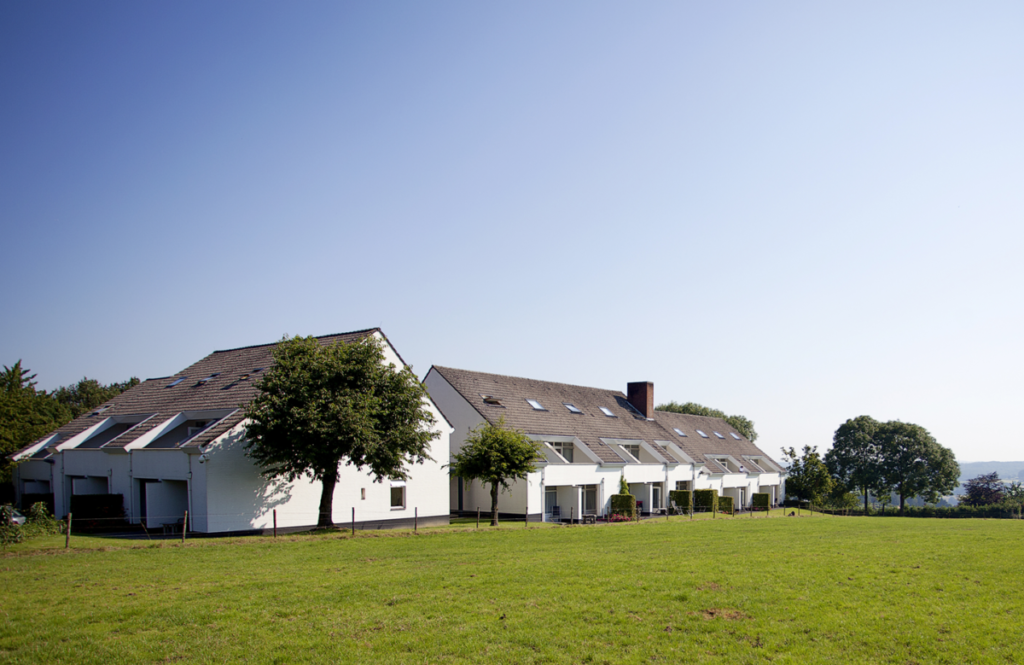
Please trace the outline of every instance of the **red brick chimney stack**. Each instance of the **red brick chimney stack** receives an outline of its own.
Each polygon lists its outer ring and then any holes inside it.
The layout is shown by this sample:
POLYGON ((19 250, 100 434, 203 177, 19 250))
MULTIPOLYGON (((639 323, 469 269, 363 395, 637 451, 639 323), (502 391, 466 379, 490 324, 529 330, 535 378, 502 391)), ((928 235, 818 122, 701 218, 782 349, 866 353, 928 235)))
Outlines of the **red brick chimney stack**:
POLYGON ((627 399, 637 410, 647 418, 652 418, 654 413, 653 382, 632 382, 627 384, 627 399))

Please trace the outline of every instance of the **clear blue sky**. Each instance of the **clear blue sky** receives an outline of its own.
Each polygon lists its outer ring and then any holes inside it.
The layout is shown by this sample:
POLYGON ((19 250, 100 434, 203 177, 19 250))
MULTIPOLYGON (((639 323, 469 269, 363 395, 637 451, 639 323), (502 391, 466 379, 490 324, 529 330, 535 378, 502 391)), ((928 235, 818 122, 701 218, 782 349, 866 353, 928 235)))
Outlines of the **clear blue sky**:
POLYGON ((827 447, 838 424, 861 414, 921 423, 962 460, 1022 459, 1022 292, 1024 265, 1024 5, 1018 2, 784 3, 485 3, 35 2, 0 2, 0 223, 2 231, 0 365, 22 359, 48 390, 86 376, 108 381, 169 375, 217 349, 380 326, 421 377, 434 364, 625 390, 628 380, 653 380, 658 401, 695 401, 753 418, 766 451, 807 444, 827 447))

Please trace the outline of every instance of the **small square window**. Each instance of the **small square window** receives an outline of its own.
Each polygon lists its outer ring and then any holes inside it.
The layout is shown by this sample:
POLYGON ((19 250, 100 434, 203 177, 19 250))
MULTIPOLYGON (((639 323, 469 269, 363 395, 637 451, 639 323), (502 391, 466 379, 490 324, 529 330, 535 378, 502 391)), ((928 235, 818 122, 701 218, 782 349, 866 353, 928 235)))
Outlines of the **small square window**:
POLYGON ((365 500, 366 498, 366 488, 361 488, 361 500, 365 500))
POLYGON ((175 386, 179 384, 187 378, 187 376, 183 376, 173 381, 165 387, 170 388, 175 386))
POLYGON ((526 400, 534 410, 543 411, 547 411, 537 400, 531 399, 526 399, 526 400))
POLYGON ((681 429, 677 428, 673 428, 675 433, 679 436, 681 437, 685 437, 687 436, 681 429))
POLYGON ((570 403, 562 403, 571 413, 576 414, 582 414, 583 412, 579 408, 574 405, 570 403))
POLYGON ((704 438, 709 438, 707 434, 702 431, 703 430, 697 429, 699 430, 696 430, 699 435, 704 438))
POLYGON ((406 495, 404 486, 398 487, 391 487, 391 509, 404 509, 406 504, 406 495))
POLYGON ((613 413, 611 411, 611 410, 605 407, 599 407, 602 413, 607 416, 610 417, 618 417, 613 413))

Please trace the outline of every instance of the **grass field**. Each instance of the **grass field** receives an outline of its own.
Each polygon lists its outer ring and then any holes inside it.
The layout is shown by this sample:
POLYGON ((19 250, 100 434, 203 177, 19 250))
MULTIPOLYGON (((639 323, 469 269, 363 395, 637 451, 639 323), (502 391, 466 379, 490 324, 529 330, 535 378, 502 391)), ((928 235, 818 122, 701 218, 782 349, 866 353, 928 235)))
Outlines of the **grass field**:
POLYGON ((252 662, 553 663, 727 662, 732 663, 1024 663, 1023 522, 1011 520, 782 517, 775 519, 662 520, 592 527, 468 529, 457 526, 433 530, 265 538, 146 542, 75 537, 71 552, 64 552, 62 537, 22 543, 0 558, 0 663, 252 662))

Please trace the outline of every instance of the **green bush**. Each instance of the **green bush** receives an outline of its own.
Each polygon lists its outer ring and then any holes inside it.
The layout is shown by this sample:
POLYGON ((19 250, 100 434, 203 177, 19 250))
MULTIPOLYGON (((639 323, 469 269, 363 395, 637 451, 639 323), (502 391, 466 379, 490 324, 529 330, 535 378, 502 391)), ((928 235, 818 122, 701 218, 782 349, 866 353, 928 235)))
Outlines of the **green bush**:
POLYGON ((47 504, 43 502, 33 503, 28 512, 26 523, 22 529, 25 537, 28 538, 43 535, 57 535, 63 533, 66 526, 65 522, 59 521, 53 517, 48 510, 47 504))
POLYGON ((692 493, 688 490, 669 490, 669 497, 670 505, 674 502, 677 507, 682 510, 687 511, 691 508, 692 493))
POLYGON ((752 496, 752 510, 759 511, 768 511, 770 507, 770 494, 766 493, 754 493, 752 496))
POLYGON ((51 514, 55 513, 54 504, 54 495, 51 493, 23 493, 21 496, 21 509, 26 515, 32 505, 38 502, 43 502, 47 505, 48 509, 51 514))
POLYGON ((611 496, 610 500, 611 512, 612 515, 623 515, 632 520, 636 518, 636 498, 629 494, 617 494, 611 496))
POLYGON ((24 534, 21 527, 13 522, 13 506, 9 505, 4 505, 0 507, 0 544, 4 549, 9 545, 21 542, 24 538, 24 534))
POLYGON ((711 489, 700 489, 693 492, 693 500, 694 510, 698 512, 711 512, 717 510, 719 498, 717 490, 711 489))
POLYGON ((723 513, 734 514, 734 504, 733 497, 729 496, 723 496, 718 498, 718 510, 723 513))

